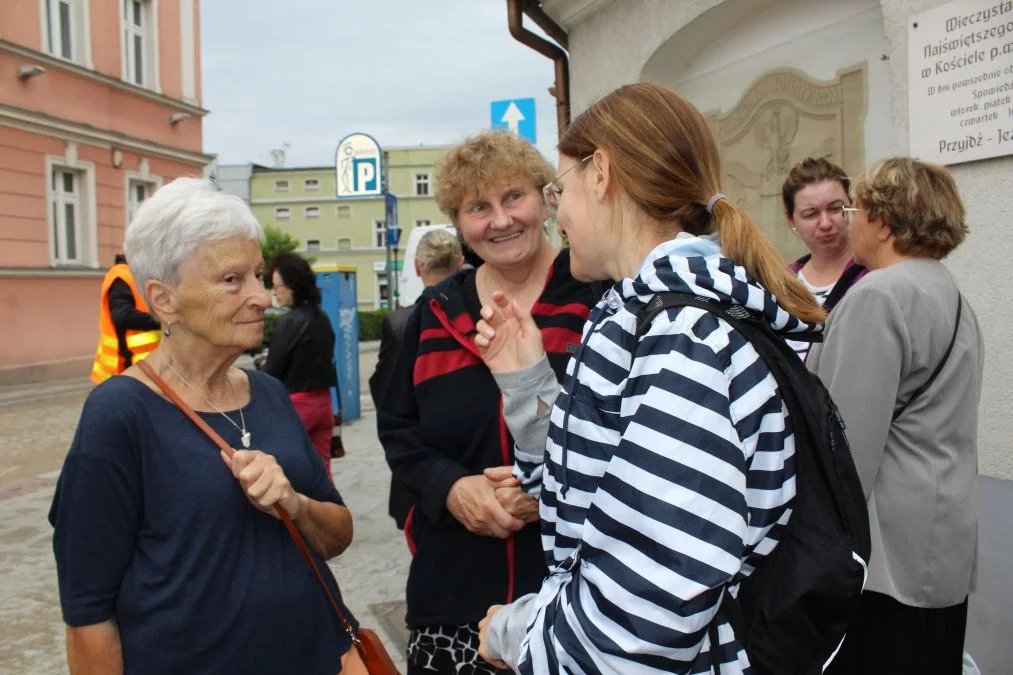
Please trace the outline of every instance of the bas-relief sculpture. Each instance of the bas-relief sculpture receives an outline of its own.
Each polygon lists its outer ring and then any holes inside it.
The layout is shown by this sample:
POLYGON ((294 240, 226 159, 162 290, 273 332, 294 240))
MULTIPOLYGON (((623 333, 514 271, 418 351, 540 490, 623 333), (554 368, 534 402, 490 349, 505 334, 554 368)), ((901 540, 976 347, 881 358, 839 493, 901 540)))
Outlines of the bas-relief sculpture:
POLYGON ((864 127, 867 105, 866 73, 864 64, 839 71, 833 81, 817 81, 794 69, 776 69, 764 73, 749 87, 735 106, 728 113, 713 112, 706 115, 718 144, 723 167, 722 187, 728 198, 753 216, 786 259, 793 260, 806 253, 806 249, 786 224, 781 194, 782 183, 795 163, 808 156, 824 156, 841 165, 850 176, 864 167, 864 127))

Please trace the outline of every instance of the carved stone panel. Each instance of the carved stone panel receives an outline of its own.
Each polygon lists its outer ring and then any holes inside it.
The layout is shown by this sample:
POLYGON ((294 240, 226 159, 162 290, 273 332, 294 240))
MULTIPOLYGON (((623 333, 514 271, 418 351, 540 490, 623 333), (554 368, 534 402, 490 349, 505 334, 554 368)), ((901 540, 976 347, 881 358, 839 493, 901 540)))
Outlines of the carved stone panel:
POLYGON ((766 72, 749 87, 736 105, 728 113, 713 112, 706 115, 719 147, 722 161, 722 188, 727 197, 754 218, 786 259, 794 259, 807 252, 805 247, 792 232, 785 221, 781 192, 783 182, 794 163, 808 156, 824 156, 839 164, 851 175, 864 167, 864 128, 867 105, 866 67, 862 65, 839 71, 833 81, 815 80, 794 69, 777 69, 766 72))

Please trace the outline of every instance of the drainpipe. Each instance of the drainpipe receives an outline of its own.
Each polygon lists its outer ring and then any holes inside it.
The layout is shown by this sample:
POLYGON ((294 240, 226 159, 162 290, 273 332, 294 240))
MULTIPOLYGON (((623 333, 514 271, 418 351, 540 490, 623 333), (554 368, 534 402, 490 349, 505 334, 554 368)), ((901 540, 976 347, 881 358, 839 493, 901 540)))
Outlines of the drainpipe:
POLYGON ((567 33, 542 10, 540 4, 535 0, 507 0, 508 24, 511 35, 518 41, 554 61, 555 67, 555 85, 549 90, 556 100, 558 133, 561 138, 570 124, 570 116, 568 56, 564 50, 568 47, 567 33), (558 45, 546 40, 523 27, 523 18, 525 14, 549 35, 558 45))

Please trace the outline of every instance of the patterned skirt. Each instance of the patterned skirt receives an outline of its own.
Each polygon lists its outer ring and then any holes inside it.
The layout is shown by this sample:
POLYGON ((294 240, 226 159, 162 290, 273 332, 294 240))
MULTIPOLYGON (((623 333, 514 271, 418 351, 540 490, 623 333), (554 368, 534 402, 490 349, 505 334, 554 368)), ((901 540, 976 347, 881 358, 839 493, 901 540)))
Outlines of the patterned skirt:
POLYGON ((496 669, 479 656, 479 631, 477 622, 472 624, 427 626, 412 630, 407 649, 407 661, 416 667, 444 675, 493 675, 506 672, 496 669))

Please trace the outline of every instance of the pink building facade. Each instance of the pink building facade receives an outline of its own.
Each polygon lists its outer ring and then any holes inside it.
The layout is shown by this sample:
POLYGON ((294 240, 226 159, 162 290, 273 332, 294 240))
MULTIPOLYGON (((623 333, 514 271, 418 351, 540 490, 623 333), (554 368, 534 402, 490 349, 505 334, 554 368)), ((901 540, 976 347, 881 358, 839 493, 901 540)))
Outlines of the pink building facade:
POLYGON ((88 375, 98 338, 99 291, 104 274, 122 248, 125 227, 134 209, 161 184, 181 175, 201 175, 212 158, 202 152, 202 120, 199 34, 199 0, 5 0, 0 3, 0 385, 88 375))

